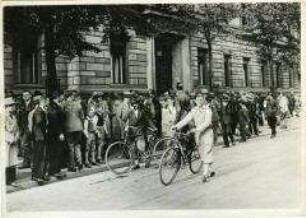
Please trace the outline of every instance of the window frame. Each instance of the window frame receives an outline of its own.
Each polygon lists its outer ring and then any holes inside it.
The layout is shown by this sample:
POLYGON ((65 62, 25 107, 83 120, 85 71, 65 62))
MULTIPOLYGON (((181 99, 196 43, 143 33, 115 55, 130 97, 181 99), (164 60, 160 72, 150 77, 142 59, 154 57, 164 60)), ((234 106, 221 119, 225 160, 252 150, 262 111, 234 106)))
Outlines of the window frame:
POLYGON ((125 85, 129 84, 128 79, 128 75, 127 56, 127 47, 128 45, 127 41, 119 41, 116 36, 115 38, 110 38, 110 44, 111 64, 111 83, 115 85, 125 85), (120 70, 118 74, 115 71, 115 67, 117 66, 113 64, 115 63, 116 62, 116 63, 121 62, 118 67, 120 70), (118 81, 117 77, 118 78, 120 79, 118 81), (120 60, 119 61, 115 61, 116 60, 120 60))

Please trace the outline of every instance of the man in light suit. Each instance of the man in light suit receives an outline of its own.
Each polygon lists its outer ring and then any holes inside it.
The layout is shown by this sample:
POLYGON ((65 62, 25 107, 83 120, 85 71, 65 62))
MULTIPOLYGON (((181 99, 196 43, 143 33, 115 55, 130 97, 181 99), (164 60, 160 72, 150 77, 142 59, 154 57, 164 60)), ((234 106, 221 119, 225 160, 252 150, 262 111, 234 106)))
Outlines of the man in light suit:
POLYGON ((65 137, 67 141, 69 149, 69 171, 76 172, 77 169, 80 170, 83 168, 81 151, 81 145, 82 139, 84 118, 85 118, 83 109, 80 101, 75 99, 75 95, 77 94, 75 90, 71 90, 66 93, 67 99, 63 106, 63 110, 65 121, 64 127, 65 129, 65 137))

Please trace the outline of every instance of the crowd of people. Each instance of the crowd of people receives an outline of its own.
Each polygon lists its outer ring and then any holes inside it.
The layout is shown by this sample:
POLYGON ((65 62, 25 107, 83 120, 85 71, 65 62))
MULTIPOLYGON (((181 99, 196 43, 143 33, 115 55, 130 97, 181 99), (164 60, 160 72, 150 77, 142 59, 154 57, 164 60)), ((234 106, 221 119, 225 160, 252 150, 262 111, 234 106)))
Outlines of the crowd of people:
MULTIPOLYGON (((212 162, 211 146, 218 144, 218 136, 223 135, 223 147, 227 148, 234 145, 238 142, 245 142, 253 135, 257 137, 260 133, 259 126, 263 126, 266 121, 271 129, 271 138, 275 137, 277 124, 286 129, 288 117, 299 116, 299 111, 301 106, 299 98, 292 93, 287 94, 279 93, 277 97, 273 93, 259 94, 248 92, 226 92, 210 93, 205 89, 200 89, 193 92, 185 92, 180 82, 175 90, 170 90, 159 96, 152 90, 144 92, 136 91, 128 91, 121 93, 100 93, 94 92, 91 96, 84 98, 75 90, 68 90, 46 98, 39 90, 33 93, 26 91, 22 94, 22 98, 15 96, 11 93, 7 95, 5 100, 6 116, 5 124, 7 151, 7 184, 16 180, 16 168, 32 168, 32 179, 40 184, 47 182, 51 176, 61 179, 66 176, 63 169, 74 172, 104 163, 104 154, 108 145, 112 142, 123 138, 128 126, 136 126, 143 130, 145 141, 147 141, 145 134, 149 126, 156 129, 160 136, 172 136, 174 128, 195 133, 195 140, 197 144, 204 144, 211 145, 200 150, 204 164, 204 179, 210 175, 210 166, 212 162), (24 159, 20 166, 18 159, 24 159)), ((134 167, 139 167, 137 162, 134 167)))

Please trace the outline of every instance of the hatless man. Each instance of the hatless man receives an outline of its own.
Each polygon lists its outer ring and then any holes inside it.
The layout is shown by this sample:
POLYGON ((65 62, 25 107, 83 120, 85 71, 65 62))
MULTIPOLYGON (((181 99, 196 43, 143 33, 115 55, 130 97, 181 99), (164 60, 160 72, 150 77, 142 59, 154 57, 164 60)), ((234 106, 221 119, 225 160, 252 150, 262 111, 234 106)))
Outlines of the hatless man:
POLYGON ((196 96, 196 105, 182 120, 171 128, 179 130, 190 123, 190 122, 194 122, 195 128, 189 132, 195 133, 196 143, 199 148, 200 153, 203 164, 203 168, 204 168, 202 180, 203 182, 207 182, 209 178, 215 175, 211 168, 211 164, 213 163, 213 153, 212 149, 213 145, 213 140, 212 117, 212 112, 206 99, 206 93, 202 92, 198 92, 196 96))
POLYGON ((22 101, 18 109, 18 119, 20 131, 20 150, 19 155, 23 157, 23 163, 21 167, 22 168, 27 168, 31 167, 32 157, 32 142, 30 132, 28 126, 29 125, 28 121, 28 117, 29 113, 33 110, 35 106, 32 100, 32 96, 30 92, 29 91, 25 91, 22 95, 22 101))

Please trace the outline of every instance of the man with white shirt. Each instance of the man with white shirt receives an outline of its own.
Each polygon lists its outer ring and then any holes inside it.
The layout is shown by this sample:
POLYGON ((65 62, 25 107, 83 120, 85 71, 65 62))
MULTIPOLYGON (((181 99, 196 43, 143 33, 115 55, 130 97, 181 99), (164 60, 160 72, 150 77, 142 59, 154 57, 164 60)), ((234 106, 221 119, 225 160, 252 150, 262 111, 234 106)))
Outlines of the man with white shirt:
POLYGON ((204 169, 203 176, 203 182, 209 181, 207 180, 215 174, 211 169, 211 165, 213 162, 213 155, 212 150, 213 144, 213 140, 214 134, 213 136, 212 119, 212 112, 206 99, 207 95, 207 90, 201 90, 196 96, 196 105, 182 120, 171 128, 179 130, 194 120, 195 128, 190 131, 195 133, 196 144, 199 148, 200 153, 203 164, 204 169))

